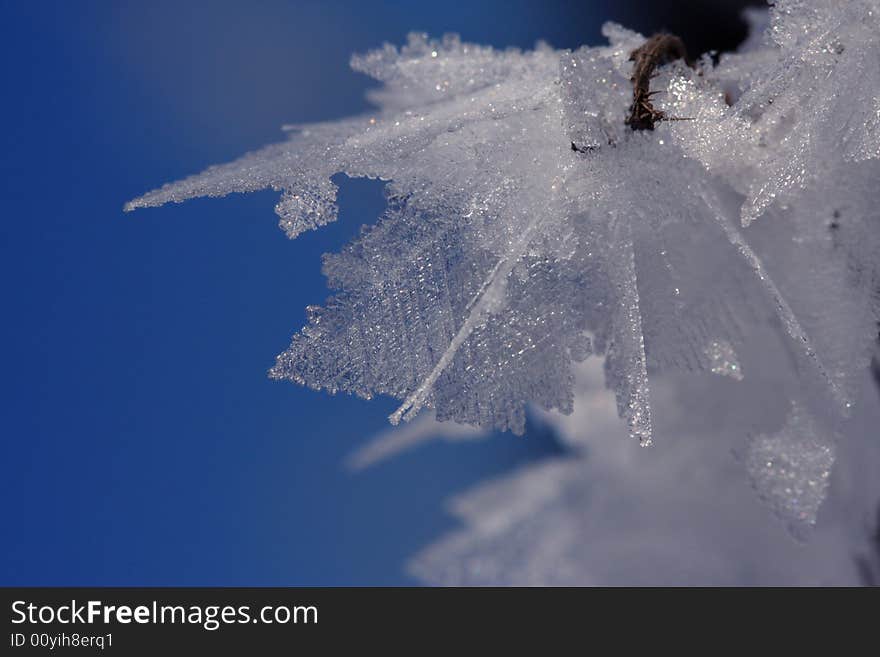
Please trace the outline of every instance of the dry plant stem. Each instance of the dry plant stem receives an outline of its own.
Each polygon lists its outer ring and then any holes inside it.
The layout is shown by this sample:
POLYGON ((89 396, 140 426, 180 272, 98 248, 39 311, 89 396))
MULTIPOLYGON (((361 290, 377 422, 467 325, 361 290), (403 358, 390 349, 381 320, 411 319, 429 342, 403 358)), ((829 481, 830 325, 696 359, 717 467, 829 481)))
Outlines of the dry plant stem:
POLYGON ((630 59, 634 64, 631 80, 633 84, 633 102, 629 116, 625 122, 634 130, 653 130, 656 122, 666 120, 687 120, 667 117, 665 113, 653 107, 651 98, 656 92, 650 92, 650 82, 657 67, 678 59, 682 59, 689 64, 686 49, 683 42, 679 37, 669 34, 660 33, 652 36, 640 47, 631 52, 630 59))

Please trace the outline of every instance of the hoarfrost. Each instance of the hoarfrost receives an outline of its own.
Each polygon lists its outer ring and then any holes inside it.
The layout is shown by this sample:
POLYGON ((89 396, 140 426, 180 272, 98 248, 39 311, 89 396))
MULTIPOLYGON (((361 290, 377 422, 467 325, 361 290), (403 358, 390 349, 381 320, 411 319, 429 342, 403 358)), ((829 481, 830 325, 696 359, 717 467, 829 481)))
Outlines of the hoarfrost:
POLYGON ((125 209, 270 187, 283 193, 275 211, 290 238, 337 219, 335 173, 385 180, 388 210, 340 253, 326 256, 324 270, 335 293, 322 307, 309 307, 309 321, 270 371, 271 377, 369 398, 379 393, 403 400, 390 421, 411 420, 422 408, 433 408, 438 419, 523 432, 527 404, 568 414, 574 409, 572 362, 604 354, 606 379, 631 435, 647 446, 654 436, 648 373, 663 369, 705 370, 742 378, 733 356, 750 333, 774 315, 790 338, 789 346, 804 375, 804 403, 821 406, 823 398, 844 414, 854 405, 876 331, 880 262, 876 182, 880 141, 880 34, 876 1, 780 0, 771 10, 767 34, 715 65, 705 57, 694 70, 679 62, 663 66, 655 82, 657 108, 684 121, 659 123, 655 131, 632 131, 624 123, 632 96, 630 54, 645 38, 613 23, 603 28, 610 45, 560 52, 540 43, 533 51, 500 50, 463 42, 452 34, 437 40, 413 33, 402 49, 389 45, 352 59, 352 67, 385 83, 372 97, 377 111, 359 118, 290 128, 290 139, 135 199, 125 209))
MULTIPOLYGON (((880 420, 880 398, 874 395, 845 426, 828 500, 816 527, 802 515, 807 508, 790 503, 783 488, 770 511, 751 497, 742 470, 750 464, 745 428, 754 423, 773 428, 765 435, 776 453, 773 434, 786 424, 784 400, 788 386, 796 386, 771 344, 754 343, 743 355, 754 383, 748 386, 721 377, 673 375, 656 380, 655 407, 667 449, 635 450, 625 443, 612 395, 602 388, 602 368, 592 359, 576 368, 576 410, 570 417, 540 414, 554 429, 566 453, 530 463, 455 495, 447 506, 457 525, 420 550, 408 563, 408 571, 422 582, 439 585, 850 585, 860 583, 858 556, 864 553, 880 493, 880 445, 871 432, 880 420), (793 541, 783 532, 773 530, 777 514, 800 539, 810 532, 808 543, 793 541), (730 458, 730 449, 742 452, 742 460, 730 458)), ((792 449, 827 444, 831 436, 813 417, 810 437, 800 431, 791 435, 792 449)), ((830 460, 827 450, 821 447, 808 476, 823 473, 830 460)), ((802 486, 804 482, 793 476, 789 485, 802 486)), ((803 458, 798 451, 786 452, 796 459, 803 458)))
POLYGON ((737 355, 729 343, 725 341, 712 341, 706 348, 705 352, 711 363, 711 372, 722 376, 727 376, 738 381, 743 379, 742 369, 739 363, 737 355))
POLYGON ((818 510, 825 497, 832 465, 834 461, 834 443, 807 412, 797 404, 793 404, 784 427, 775 434, 755 436, 749 444, 746 463, 750 477, 760 498, 768 503, 784 519, 790 523, 792 531, 796 534, 815 524, 818 510))
POLYGON ((746 53, 721 59, 716 76, 735 85, 738 99, 728 108, 716 85, 699 83, 703 96, 698 103, 679 87, 683 80, 673 81, 672 106, 696 120, 696 126, 672 128, 686 151, 746 195, 740 217, 746 226, 777 202, 792 202, 803 188, 816 184, 827 188, 828 176, 848 163, 875 160, 880 156, 880 51, 880 5, 874 0, 779 0, 771 7, 769 28, 762 47, 750 41, 746 53))

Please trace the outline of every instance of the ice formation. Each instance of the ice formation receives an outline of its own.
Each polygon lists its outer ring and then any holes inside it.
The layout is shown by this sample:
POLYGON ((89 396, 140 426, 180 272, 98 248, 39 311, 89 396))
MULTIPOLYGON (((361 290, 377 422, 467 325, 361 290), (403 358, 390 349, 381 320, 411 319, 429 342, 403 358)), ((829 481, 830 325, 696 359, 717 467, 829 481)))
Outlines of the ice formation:
MULTIPOLYGON (((770 440, 775 455, 777 444, 791 444, 784 452, 801 460, 801 448, 828 437, 800 429, 774 445, 774 436, 789 427, 784 400, 797 378, 772 340, 767 344, 753 343, 743 355, 748 377, 761 376, 749 386, 724 376, 671 374, 654 379, 654 405, 667 449, 633 450, 617 417, 613 395, 603 389, 601 368, 594 358, 576 366, 575 410, 571 417, 542 412, 540 421, 549 422, 565 451, 480 482, 453 497, 447 507, 457 524, 410 558, 407 571, 421 582, 437 585, 855 585, 877 580, 876 547, 871 542, 880 494, 880 443, 874 430, 880 420, 880 398, 873 389, 844 428, 828 495, 815 528, 807 517, 816 507, 794 507, 782 484, 784 473, 766 492, 778 491, 769 511, 752 495, 742 469, 750 463, 748 447, 738 460, 729 454, 755 423, 768 428, 756 446, 770 440), (810 533, 808 542, 795 541, 775 527, 778 514, 799 539, 810 533)), ((829 460, 824 455, 816 462, 822 474, 829 460)), ((804 485, 796 477, 790 485, 804 485)))
POLYGON ((658 109, 685 121, 660 123, 654 131, 634 131, 624 124, 632 98, 630 54, 645 38, 612 23, 604 27, 610 45, 561 52, 540 44, 534 51, 501 50, 413 33, 402 49, 389 46, 352 59, 352 66, 384 83, 372 96, 377 111, 359 118, 291 128, 290 139, 130 201, 128 209, 269 187, 283 192, 275 211, 290 238, 336 219, 334 173, 385 180, 388 211, 340 253, 326 256, 324 270, 335 293, 323 307, 309 307, 309 321, 271 368, 271 377, 362 396, 389 395, 403 401, 390 420, 411 419, 423 408, 433 408, 438 419, 523 432, 527 404, 568 413, 573 410, 572 365, 594 354, 604 356, 606 383, 615 392, 618 412, 640 443, 650 444, 654 435, 648 373, 663 369, 706 370, 743 378, 735 354, 770 314, 785 332, 804 381, 795 398, 820 431, 833 432, 826 406, 843 415, 854 405, 876 333, 880 258, 876 183, 880 140, 880 15, 876 1, 778 0, 770 11, 768 34, 715 64, 706 56, 692 69, 679 62, 664 66, 653 83, 658 109))
POLYGON ((818 509, 825 497, 834 460, 834 441, 817 427, 814 420, 795 403, 792 407, 785 424, 781 430, 771 435, 762 434, 752 438, 749 445, 746 465, 758 495, 776 509, 785 520, 792 524, 792 528, 797 534, 800 525, 808 526, 815 524, 818 509))
POLYGON ((880 96, 876 95, 880 74, 880 4, 875 0, 776 0, 764 41, 753 42, 749 53, 724 57, 717 71, 734 103, 728 108, 713 86, 704 87, 705 97, 693 103, 679 97, 674 105, 703 124, 698 130, 675 132, 688 155, 699 160, 746 196, 740 213, 744 226, 760 216, 776 201, 797 201, 799 193, 806 187, 831 188, 829 177, 836 175, 849 164, 880 158, 880 96))
POLYGON ((439 438, 451 442, 459 442, 483 439, 487 433, 476 427, 452 422, 440 423, 429 413, 424 413, 411 423, 394 427, 389 427, 352 453, 346 460, 346 466, 353 471, 363 470, 406 451, 416 448, 422 444, 439 438))

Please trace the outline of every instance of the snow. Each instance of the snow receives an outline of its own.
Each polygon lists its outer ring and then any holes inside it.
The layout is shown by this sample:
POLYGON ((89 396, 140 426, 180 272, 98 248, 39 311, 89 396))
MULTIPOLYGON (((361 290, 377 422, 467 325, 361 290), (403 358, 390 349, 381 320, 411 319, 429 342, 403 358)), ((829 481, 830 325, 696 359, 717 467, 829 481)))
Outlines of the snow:
MULTIPOLYGON (((876 1, 781 0, 771 9, 769 21, 751 13, 753 25, 769 24, 765 37, 752 36, 740 52, 690 68, 680 61, 664 65, 653 83, 657 108, 679 121, 661 122, 654 131, 632 131, 624 123, 632 97, 630 54, 645 38, 613 23, 604 27, 610 45, 560 52, 540 43, 533 51, 503 50, 414 33, 402 49, 389 45, 352 59, 352 67, 385 83, 371 96, 377 111, 352 119, 290 128, 289 139, 142 196, 125 206, 129 209, 270 187, 283 193, 275 211, 290 238, 336 220, 334 173, 385 180, 388 211, 340 253, 326 256, 324 270, 335 293, 322 307, 309 307, 309 322, 278 357, 271 377, 360 396, 389 395, 402 401, 390 421, 410 420, 430 407, 438 419, 522 433, 528 405, 569 414, 574 410, 574 366, 591 355, 604 356, 605 382, 615 394, 617 413, 643 446, 656 438, 649 375, 674 370, 723 373, 743 386, 761 385, 738 365, 737 353, 767 325, 782 327, 801 382, 781 404, 809 422, 810 436, 831 436, 857 403, 876 332, 880 278, 880 236, 875 183, 880 173, 880 63, 876 1)), ((777 484, 757 476, 756 487, 782 513, 812 524, 826 487, 815 485, 805 513, 780 499, 777 484)), ((830 448, 803 465, 798 482, 816 482, 834 457, 830 448)), ((765 437, 760 450, 782 450, 792 427, 775 441, 765 437)))

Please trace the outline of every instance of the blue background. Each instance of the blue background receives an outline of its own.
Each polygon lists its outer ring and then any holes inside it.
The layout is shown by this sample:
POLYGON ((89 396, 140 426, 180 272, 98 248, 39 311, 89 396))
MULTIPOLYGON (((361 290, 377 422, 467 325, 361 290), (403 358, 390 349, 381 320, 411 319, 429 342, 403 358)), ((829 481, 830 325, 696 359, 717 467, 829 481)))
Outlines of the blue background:
POLYGON ((290 243, 277 228, 271 192, 123 214, 121 205, 144 191, 282 138, 281 124, 329 119, 361 112, 370 81, 348 70, 349 55, 388 42, 401 43, 410 29, 459 32, 469 41, 530 48, 539 37, 560 48, 599 42, 600 18, 628 19, 619 2, 533 2, 406 3, 400 2, 1 2, 0 41, 4 98, 2 106, 0 279, 3 283, 2 340, 2 519, 4 530, 1 585, 278 585, 411 583, 401 566, 414 551, 454 525, 441 506, 448 494, 554 449, 552 437, 499 435, 467 447, 437 443, 355 476, 342 467, 343 456, 385 427, 393 400, 366 402, 268 381, 266 370, 305 320, 304 307, 326 297, 320 254, 338 248, 381 212, 380 185, 354 180, 341 188, 341 221, 290 243))

